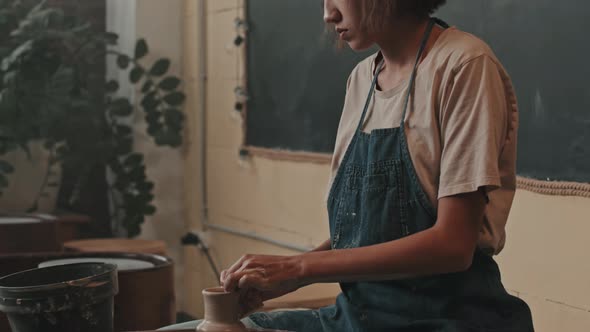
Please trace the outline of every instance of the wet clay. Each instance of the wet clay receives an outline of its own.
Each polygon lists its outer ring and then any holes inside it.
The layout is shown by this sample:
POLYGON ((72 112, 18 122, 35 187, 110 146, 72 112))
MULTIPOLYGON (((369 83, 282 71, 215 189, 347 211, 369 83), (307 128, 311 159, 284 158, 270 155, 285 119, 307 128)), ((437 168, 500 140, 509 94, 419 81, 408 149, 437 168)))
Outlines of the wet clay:
POLYGON ((197 328, 197 332, 246 332, 248 331, 245 326, 241 323, 239 315, 239 293, 227 293, 220 287, 209 288, 202 291, 204 300, 205 314, 204 320, 197 328))

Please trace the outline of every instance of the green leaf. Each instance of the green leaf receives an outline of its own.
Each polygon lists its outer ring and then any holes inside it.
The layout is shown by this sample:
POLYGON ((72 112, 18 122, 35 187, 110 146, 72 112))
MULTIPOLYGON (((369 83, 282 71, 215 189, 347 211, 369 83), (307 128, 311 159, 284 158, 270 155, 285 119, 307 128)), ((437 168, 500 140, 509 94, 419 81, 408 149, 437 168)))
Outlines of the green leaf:
POLYGON ((47 93, 55 98, 63 98, 68 99, 72 90, 73 90, 75 83, 75 74, 73 69, 67 67, 61 66, 55 73, 51 78, 49 82, 49 86, 47 89, 47 93))
POLYGON ((143 155, 135 153, 134 153, 125 158, 124 165, 124 166, 128 167, 132 167, 140 165, 143 161, 144 159, 143 155))
POLYGON ((137 183, 136 188, 139 190, 143 192, 150 192, 154 187, 154 183, 150 182, 143 182, 138 184, 137 183))
POLYGON ((119 141, 115 149, 116 153, 120 155, 124 155, 130 153, 132 150, 132 141, 130 138, 129 140, 119 141))
POLYGON ((104 35, 104 39, 106 40, 107 44, 114 45, 116 44, 119 38, 118 34, 111 32, 106 32, 104 35))
POLYGON ((113 80, 112 80, 108 82, 107 83, 105 87, 105 88, 108 93, 113 93, 117 91, 118 91, 119 87, 119 83, 117 81, 113 80))
MULTIPOLYGON (((116 157, 109 162, 109 166, 112 171, 117 175, 123 174, 125 170, 124 169, 116 157)), ((118 178, 117 181, 119 180, 118 178)))
POLYGON ((155 91, 153 91, 148 94, 142 98, 141 103, 142 106, 147 109, 150 110, 154 109, 161 104, 161 100, 158 99, 155 91))
POLYGON ((150 136, 157 137, 161 130, 162 130, 162 126, 160 125, 154 125, 152 126, 148 126, 147 131, 147 132, 150 136))
POLYGON ((153 81, 151 80, 147 80, 143 85, 141 91, 143 93, 148 93, 150 91, 153 86, 153 81))
POLYGON ((4 85, 8 86, 9 85, 16 83, 14 82, 17 77, 18 72, 16 71, 10 71, 5 73, 3 79, 4 85))
POLYGON ((131 127, 124 125, 116 125, 115 128, 117 135, 123 136, 127 136, 131 134, 132 132, 132 131, 131 127))
POLYGON ((184 102, 185 98, 186 98, 184 93, 178 91, 167 94, 167 95, 163 98, 166 103, 172 106, 179 106, 184 102))
POLYGON ((134 180, 135 181, 142 180, 146 178, 146 167, 142 165, 141 166, 137 166, 129 171, 128 176, 129 178, 134 180))
POLYGON ((171 63, 169 59, 162 58, 164 59, 159 59, 152 67, 150 70, 149 74, 153 76, 161 76, 165 74, 168 70, 170 66, 171 63))
POLYGON ((23 44, 19 45, 9 56, 3 59, 2 58, 2 62, 1 69, 4 71, 8 70, 18 59, 26 53, 32 50, 34 44, 34 40, 28 40, 23 44))
POLYGON ((154 142, 155 140, 156 145, 161 146, 167 145, 166 135, 163 133, 158 133, 155 137, 154 142))
POLYGON ((126 189, 129 185, 129 181, 126 180, 122 178, 118 178, 115 182, 114 187, 119 190, 122 191, 126 189))
POLYGON ((158 87, 163 90, 167 91, 171 91, 175 89, 180 85, 181 81, 179 78, 175 77, 167 77, 165 78, 159 82, 158 87))
POLYGON ((164 112, 164 118, 166 123, 172 125, 181 125, 184 119, 184 114, 180 111, 176 109, 169 109, 164 112))
POLYGON ((159 122, 161 115, 161 113, 157 112, 148 112, 145 117, 145 119, 149 126, 154 125, 161 125, 159 122))
POLYGON ((128 224, 126 228, 127 232, 127 237, 131 239, 132 238, 134 238, 141 234, 141 227, 140 227, 143 222, 143 219, 141 223, 136 223, 129 225, 128 224))
POLYGON ((147 203, 151 202, 154 198, 154 195, 150 193, 140 193, 142 194, 138 195, 139 200, 143 203, 147 203))
POLYGON ((127 99, 123 98, 119 98, 112 102, 111 114, 123 117, 131 115, 133 112, 133 107, 127 99))
POLYGON ((142 212, 143 212, 144 215, 150 215, 150 216, 155 214, 156 212, 156 207, 150 204, 150 205, 145 206, 142 212))
POLYGON ((9 162, 2 160, 0 160, 0 172, 7 174, 10 174, 14 172, 14 168, 9 162))
POLYGON ((117 58, 117 65, 118 65, 120 69, 127 69, 128 65, 129 67, 130 60, 128 56, 126 55, 119 55, 117 58))
POLYGON ((146 55, 147 55, 148 51, 149 51, 147 43, 145 40, 146 39, 139 39, 136 44, 135 51, 135 58, 136 60, 140 59, 146 55))
POLYGON ((136 212, 128 208, 125 208, 125 218, 123 221, 123 226, 127 229, 127 237, 132 238, 140 234, 141 230, 141 225, 144 221, 144 215, 137 215, 136 212))
POLYGON ((143 68, 139 67, 134 67, 130 72, 129 77, 130 81, 134 84, 138 83, 142 78, 145 73, 145 71, 143 68))

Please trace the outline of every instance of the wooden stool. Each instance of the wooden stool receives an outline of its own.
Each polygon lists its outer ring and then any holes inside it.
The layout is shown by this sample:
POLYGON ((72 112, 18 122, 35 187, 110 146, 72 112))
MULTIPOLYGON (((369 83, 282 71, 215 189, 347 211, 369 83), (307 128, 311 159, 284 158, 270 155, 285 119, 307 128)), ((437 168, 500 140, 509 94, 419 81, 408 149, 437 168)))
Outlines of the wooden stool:
POLYGON ((90 239, 70 241, 64 243, 64 251, 85 252, 118 252, 137 253, 152 254, 166 256, 166 245, 164 241, 157 240, 127 239, 118 238, 116 239, 90 239))

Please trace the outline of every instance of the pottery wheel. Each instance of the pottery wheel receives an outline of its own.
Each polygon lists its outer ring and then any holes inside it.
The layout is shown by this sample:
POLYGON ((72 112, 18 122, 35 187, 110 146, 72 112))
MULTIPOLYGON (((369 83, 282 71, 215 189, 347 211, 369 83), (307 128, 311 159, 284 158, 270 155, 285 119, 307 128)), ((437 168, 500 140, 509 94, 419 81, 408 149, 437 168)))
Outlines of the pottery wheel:
POLYGON ((124 258, 108 258, 98 257, 94 258, 90 257, 86 257, 82 258, 70 258, 47 261, 40 264, 39 265, 40 268, 58 265, 62 265, 80 263, 92 262, 96 262, 112 264, 116 265, 119 271, 126 271, 139 270, 151 268, 155 266, 153 263, 146 261, 134 259, 124 258))

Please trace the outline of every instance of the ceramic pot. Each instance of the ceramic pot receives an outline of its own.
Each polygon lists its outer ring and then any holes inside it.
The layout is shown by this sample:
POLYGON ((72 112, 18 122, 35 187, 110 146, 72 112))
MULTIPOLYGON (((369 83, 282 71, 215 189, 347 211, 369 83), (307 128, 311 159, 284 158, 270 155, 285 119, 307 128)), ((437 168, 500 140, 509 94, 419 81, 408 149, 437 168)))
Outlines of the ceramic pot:
POLYGON ((202 323, 197 326, 197 332, 246 332, 248 331, 245 326, 241 323, 239 315, 239 293, 227 293, 220 287, 204 289, 202 292, 204 300, 205 317, 202 323))

